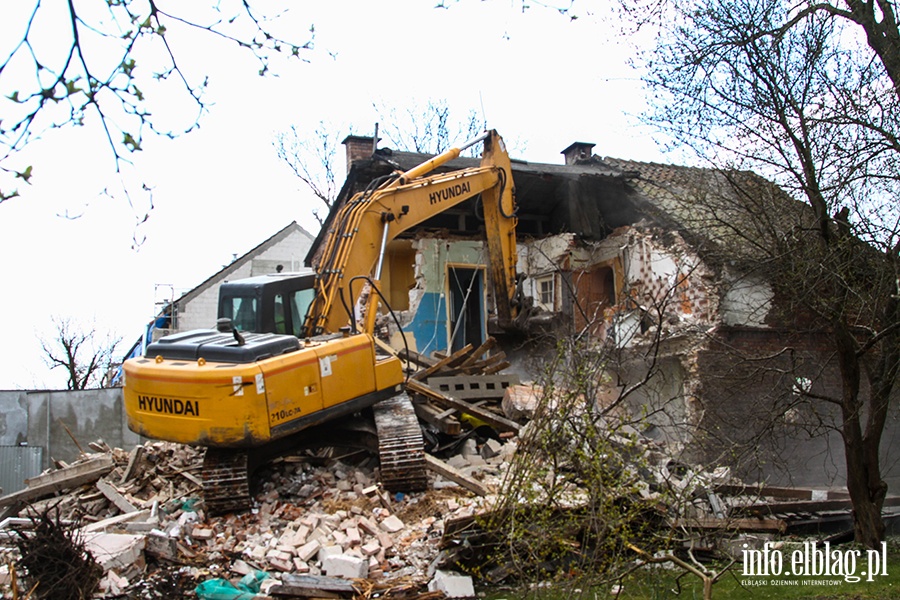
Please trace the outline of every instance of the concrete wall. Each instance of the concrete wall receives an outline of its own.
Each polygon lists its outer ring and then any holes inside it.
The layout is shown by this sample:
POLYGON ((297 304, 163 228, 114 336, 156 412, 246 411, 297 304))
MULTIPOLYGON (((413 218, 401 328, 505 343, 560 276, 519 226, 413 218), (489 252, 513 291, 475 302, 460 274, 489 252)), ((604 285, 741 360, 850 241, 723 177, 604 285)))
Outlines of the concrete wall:
POLYGON ((28 442, 28 425, 29 421, 28 400, 29 392, 23 391, 0 391, 0 446, 18 446, 28 442))
MULTIPOLYGON (((42 458, 39 470, 47 469, 55 459, 71 462, 80 457, 79 445, 89 453, 88 443, 102 440, 110 446, 127 450, 146 441, 128 429, 123 407, 122 388, 72 391, 0 391, 0 454, 7 459, 15 454, 6 451, 23 447, 40 448, 42 458)), ((4 494, 24 488, 24 478, 36 475, 36 472, 20 472, 17 481, 3 481, 4 494)), ((16 468, 34 470, 29 463, 20 460, 16 468)))

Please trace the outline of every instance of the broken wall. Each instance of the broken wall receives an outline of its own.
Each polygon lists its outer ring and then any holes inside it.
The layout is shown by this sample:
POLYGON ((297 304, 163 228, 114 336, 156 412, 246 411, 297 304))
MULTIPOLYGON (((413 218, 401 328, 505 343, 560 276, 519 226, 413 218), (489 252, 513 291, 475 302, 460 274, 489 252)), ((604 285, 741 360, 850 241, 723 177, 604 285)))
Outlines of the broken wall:
MULTIPOLYGON (((841 415, 835 405, 806 396, 801 391, 824 397, 839 397, 841 393, 840 373, 826 335, 798 335, 786 330, 722 327, 699 358, 705 412, 698 437, 695 441, 693 458, 707 463, 724 460, 750 481, 765 481, 774 485, 818 486, 846 485, 846 472, 842 440, 838 430, 841 415)), ((894 391, 895 400, 888 416, 881 448, 883 476, 893 491, 900 485, 900 466, 895 459, 900 442, 900 391, 894 391)))
POLYGON ((44 456, 44 469, 49 466, 51 458, 67 461, 74 461, 81 452, 79 445, 88 452, 87 443, 102 439, 111 447, 130 448, 143 442, 142 438, 128 429, 124 408, 122 388, 71 391, 44 391, 28 393, 27 443, 31 446, 41 446, 46 449, 44 456))
MULTIPOLYGON (((484 243, 478 240, 444 239, 433 237, 420 237, 412 242, 412 247, 415 251, 413 270, 414 276, 414 287, 408 291, 409 309, 398 313, 410 348, 424 354, 446 350, 450 344, 448 296, 452 268, 462 268, 480 270, 486 269, 487 257, 484 243)), ((481 328, 486 332, 488 305, 488 286, 482 286, 479 300, 484 308, 485 318, 481 328)), ((390 276, 393 280, 398 278, 398 266, 393 264, 390 276)))

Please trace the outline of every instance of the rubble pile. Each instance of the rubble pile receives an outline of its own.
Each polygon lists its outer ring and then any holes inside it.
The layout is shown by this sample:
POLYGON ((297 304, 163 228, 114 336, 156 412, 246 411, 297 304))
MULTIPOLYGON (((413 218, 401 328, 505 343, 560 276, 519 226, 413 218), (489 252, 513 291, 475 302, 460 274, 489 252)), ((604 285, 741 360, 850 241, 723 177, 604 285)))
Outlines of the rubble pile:
MULTIPOLYGON (((172 443, 149 442, 128 452, 94 441, 89 454, 28 481, 25 489, 0 498, 0 589, 8 591, 15 574, 7 565, 22 564, 16 541, 43 518, 73 527, 103 571, 99 597, 156 598, 179 597, 218 598, 369 597, 433 599, 474 595, 471 577, 455 572, 464 561, 454 552, 477 546, 479 517, 496 511, 504 478, 536 422, 540 390, 499 373, 503 356, 483 358, 485 346, 438 358, 408 357, 423 367, 407 384, 423 427, 429 430, 427 462, 431 475, 427 492, 388 495, 378 483, 377 458, 363 450, 339 456, 309 451, 276 459, 255 476, 254 507, 250 512, 213 516, 205 514, 200 475, 203 450, 172 443)), ((619 428, 607 438, 621 450, 621 462, 640 481, 628 493, 658 506, 664 526, 707 536, 727 532, 789 532, 791 518, 780 510, 810 511, 832 507, 823 493, 748 485, 733 481, 727 469, 708 471, 677 462, 662 444, 642 437, 637 431, 619 428)), ((578 510, 578 486, 575 482, 571 506, 578 510)))
MULTIPOLYGON (((444 597, 443 590, 424 591, 437 572, 436 559, 446 520, 474 515, 485 508, 491 498, 477 496, 440 476, 434 476, 432 492, 390 496, 377 485, 376 461, 364 453, 325 460, 316 456, 288 456, 265 468, 253 511, 210 518, 204 514, 199 476, 202 451, 176 444, 150 441, 129 453, 97 443, 91 446, 100 451, 32 480, 26 490, 0 498, 8 516, 0 524, 0 537, 8 542, 2 550, 4 565, 18 558, 12 527, 28 529, 33 515, 49 515, 65 523, 78 523, 78 532, 105 572, 100 588, 110 597, 147 584, 148 575, 161 565, 181 567, 181 585, 189 589, 213 577, 235 578, 261 571, 268 574, 266 592, 277 597, 279 586, 296 587, 296 578, 287 586, 283 575, 311 577, 319 585, 331 578, 369 580, 373 589, 404 589, 425 595, 408 597, 444 597), (50 491, 56 495, 28 502, 24 500, 50 491), (54 477, 52 489, 45 487, 44 477, 54 477)), ((453 459, 459 473, 495 486, 499 480, 507 452, 486 459, 474 454, 470 460, 461 454, 453 459)), ((9 585, 8 568, 0 580, 9 585)), ((435 585, 454 580, 445 575, 435 585)))

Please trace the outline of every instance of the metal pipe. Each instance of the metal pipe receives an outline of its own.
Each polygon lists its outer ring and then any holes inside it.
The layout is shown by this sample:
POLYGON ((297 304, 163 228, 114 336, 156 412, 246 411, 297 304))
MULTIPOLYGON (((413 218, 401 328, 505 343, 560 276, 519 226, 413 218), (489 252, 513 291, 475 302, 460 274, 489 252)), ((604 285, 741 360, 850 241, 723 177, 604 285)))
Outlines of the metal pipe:
POLYGON ((380 281, 382 272, 383 262, 386 251, 386 247, 388 240, 388 235, 389 221, 385 218, 379 256, 374 276, 375 281, 380 281))

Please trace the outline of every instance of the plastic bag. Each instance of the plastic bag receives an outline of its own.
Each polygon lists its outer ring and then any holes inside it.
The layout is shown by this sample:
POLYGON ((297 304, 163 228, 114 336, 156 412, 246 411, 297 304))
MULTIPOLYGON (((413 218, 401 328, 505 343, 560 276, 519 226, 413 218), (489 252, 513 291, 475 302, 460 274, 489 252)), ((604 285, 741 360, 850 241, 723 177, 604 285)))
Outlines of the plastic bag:
POLYGON ((203 582, 195 588, 195 593, 200 600, 252 600, 258 597, 261 582, 269 576, 265 572, 257 570, 245 575, 236 586, 226 579, 214 579, 203 582))

